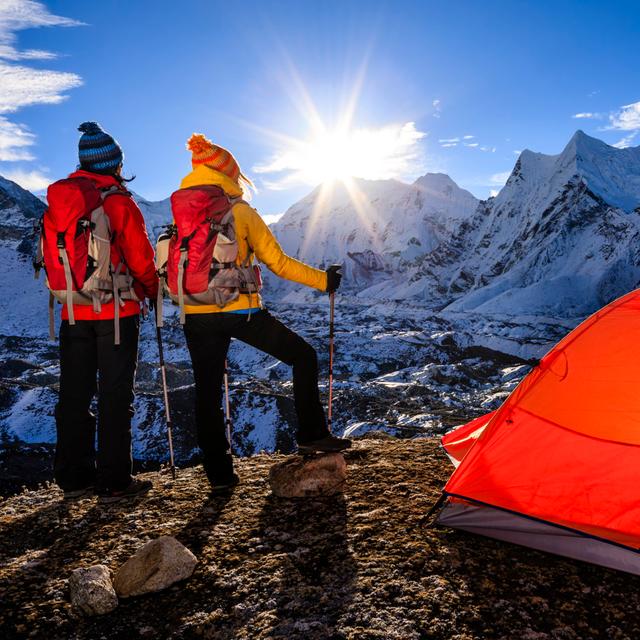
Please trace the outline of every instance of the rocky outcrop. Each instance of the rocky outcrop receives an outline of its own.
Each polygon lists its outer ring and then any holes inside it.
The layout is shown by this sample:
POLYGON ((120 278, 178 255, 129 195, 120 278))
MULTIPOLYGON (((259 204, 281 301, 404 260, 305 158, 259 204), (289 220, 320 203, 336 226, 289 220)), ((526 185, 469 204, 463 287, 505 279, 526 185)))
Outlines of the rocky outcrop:
POLYGON ((197 563, 197 559, 192 552, 172 536, 163 536, 145 544, 130 558, 123 564, 117 572, 114 581, 115 589, 119 597, 129 597, 162 590, 191 576, 197 563))

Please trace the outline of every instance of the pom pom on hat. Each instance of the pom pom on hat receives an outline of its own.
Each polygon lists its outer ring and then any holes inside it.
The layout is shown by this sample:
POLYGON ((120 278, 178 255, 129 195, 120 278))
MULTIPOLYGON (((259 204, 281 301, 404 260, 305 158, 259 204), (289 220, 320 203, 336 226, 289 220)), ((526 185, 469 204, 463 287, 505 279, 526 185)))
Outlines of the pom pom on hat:
POLYGON ((92 135, 98 133, 102 132, 100 125, 96 122, 88 121, 83 123, 78 126, 78 131, 92 135))
POLYGON ((196 165, 204 164, 215 170, 220 172, 237 182, 241 175, 240 167, 231 152, 220 146, 214 144, 202 134, 198 133, 194 133, 187 142, 187 148, 192 154, 192 165, 195 169, 196 165))
POLYGON ((192 152, 195 155, 199 156, 212 153, 215 148, 212 142, 202 134, 194 133, 189 139, 186 146, 188 150, 192 152))

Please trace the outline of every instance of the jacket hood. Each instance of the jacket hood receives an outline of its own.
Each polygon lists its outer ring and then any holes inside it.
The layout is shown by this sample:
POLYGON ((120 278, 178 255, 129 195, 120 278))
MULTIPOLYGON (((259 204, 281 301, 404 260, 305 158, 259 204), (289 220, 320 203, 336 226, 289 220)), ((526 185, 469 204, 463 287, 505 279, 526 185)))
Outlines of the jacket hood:
POLYGON ((243 192, 238 183, 224 174, 209 167, 203 164, 195 167, 182 181, 180 187, 182 189, 196 186, 207 185, 219 186, 229 196, 234 198, 242 196, 243 192))
POLYGON ((82 170, 77 170, 68 176, 69 179, 76 178, 87 178, 94 182, 97 188, 102 189, 116 186, 123 188, 120 182, 112 175, 104 175, 82 170))

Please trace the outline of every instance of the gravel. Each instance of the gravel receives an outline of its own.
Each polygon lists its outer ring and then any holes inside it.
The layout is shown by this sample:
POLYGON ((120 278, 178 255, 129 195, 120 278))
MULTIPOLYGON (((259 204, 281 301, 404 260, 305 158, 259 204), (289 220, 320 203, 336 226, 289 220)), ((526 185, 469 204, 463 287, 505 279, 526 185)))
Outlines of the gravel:
POLYGON ((229 496, 211 498, 201 467, 180 470, 174 483, 167 475, 144 473, 156 486, 147 498, 131 504, 99 505, 92 497, 70 504, 61 502, 61 492, 53 485, 22 493, 0 502, 0 638, 94 639, 181 638, 264 640, 288 639, 323 640, 353 639, 408 640, 427 638, 466 640, 486 638, 532 640, 639 638, 640 578, 443 528, 426 528, 423 519, 452 470, 434 439, 402 440, 372 435, 358 440, 347 455, 348 479, 343 494, 334 497, 289 500, 272 497, 267 482, 269 468, 285 456, 263 454, 237 461, 242 484, 229 496), (88 619, 71 610, 67 583, 73 569, 101 563, 114 570, 147 541, 163 535, 175 536, 200 559, 190 579, 165 591, 126 600, 111 614, 88 619))

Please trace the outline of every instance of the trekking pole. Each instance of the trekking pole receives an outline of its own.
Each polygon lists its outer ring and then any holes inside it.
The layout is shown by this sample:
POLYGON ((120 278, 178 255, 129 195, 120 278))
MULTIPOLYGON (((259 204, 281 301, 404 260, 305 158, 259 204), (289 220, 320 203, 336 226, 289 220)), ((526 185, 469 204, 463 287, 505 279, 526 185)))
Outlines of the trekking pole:
POLYGON ((332 413, 333 391, 333 371, 334 349, 334 327, 335 305, 335 291, 330 292, 330 311, 329 334, 329 390, 328 413, 328 426, 329 432, 332 432, 332 413))
POLYGON ((161 328, 156 325, 156 332, 158 347, 160 367, 163 390, 165 413, 167 426, 170 458, 170 467, 173 480, 176 478, 176 469, 174 463, 174 457, 172 437, 172 425, 170 411, 166 374, 166 370, 163 351, 163 346, 161 332, 161 328))
POLYGON ((229 450, 232 454, 232 443, 231 436, 232 426, 230 410, 229 390, 228 365, 228 361, 229 360, 225 359, 224 368, 224 377, 225 399, 225 419, 227 438, 229 445, 229 450))

